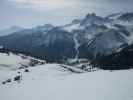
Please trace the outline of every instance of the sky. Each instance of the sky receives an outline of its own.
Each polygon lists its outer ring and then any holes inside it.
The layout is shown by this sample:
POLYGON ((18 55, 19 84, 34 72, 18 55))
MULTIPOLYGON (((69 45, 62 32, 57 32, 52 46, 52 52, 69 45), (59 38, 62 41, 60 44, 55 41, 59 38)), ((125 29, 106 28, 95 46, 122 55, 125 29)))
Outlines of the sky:
POLYGON ((123 12, 129 12, 133 11, 133 5, 132 7, 133 1, 133 0, 0 0, 0 29, 9 28, 7 27, 14 26, 19 26, 27 28, 32 27, 39 25, 47 24, 48 23, 56 25, 62 25, 70 22, 74 19, 79 18, 83 18, 86 14, 94 12, 98 15, 104 16, 112 13, 123 12))

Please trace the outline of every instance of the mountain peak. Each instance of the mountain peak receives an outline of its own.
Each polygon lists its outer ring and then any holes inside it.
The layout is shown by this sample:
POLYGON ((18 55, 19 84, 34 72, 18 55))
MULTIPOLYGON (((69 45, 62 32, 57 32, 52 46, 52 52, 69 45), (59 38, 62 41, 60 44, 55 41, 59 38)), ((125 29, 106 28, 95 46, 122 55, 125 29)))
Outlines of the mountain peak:
POLYGON ((97 15, 94 13, 88 13, 86 16, 86 18, 93 17, 97 15))

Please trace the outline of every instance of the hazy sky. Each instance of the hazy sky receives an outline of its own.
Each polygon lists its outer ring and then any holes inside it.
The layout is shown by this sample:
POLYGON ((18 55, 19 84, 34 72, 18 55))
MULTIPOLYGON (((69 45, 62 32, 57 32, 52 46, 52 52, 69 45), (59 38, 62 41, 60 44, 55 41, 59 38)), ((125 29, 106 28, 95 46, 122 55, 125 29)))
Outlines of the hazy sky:
POLYGON ((30 27, 43 24, 50 23, 57 25, 68 23, 73 19, 76 18, 81 18, 87 14, 88 13, 94 12, 98 14, 99 15, 107 15, 111 13, 114 13, 124 11, 133 11, 133 0, 0 0, 0 29, 15 25, 26 27, 30 27))

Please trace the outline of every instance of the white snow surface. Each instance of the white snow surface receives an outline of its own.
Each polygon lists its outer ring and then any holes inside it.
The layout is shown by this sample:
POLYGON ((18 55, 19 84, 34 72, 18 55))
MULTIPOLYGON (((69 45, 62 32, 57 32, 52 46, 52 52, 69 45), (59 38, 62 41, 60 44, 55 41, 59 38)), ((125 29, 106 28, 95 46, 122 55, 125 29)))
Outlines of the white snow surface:
MULTIPOLYGON (((104 71, 100 71, 92 72, 81 74, 71 74, 67 72, 63 72, 58 65, 54 64, 47 64, 49 65, 44 65, 28 69, 31 71, 27 73, 22 72, 22 82, 20 83, 14 82, 4 85, 0 85, 0 96, 1 100, 133 100, 133 74, 133 70, 113 71, 115 72, 104 71)), ((0 70, 0 79, 5 78, 7 78, 7 76, 13 77, 14 74, 15 76, 15 72, 7 70, 0 70)))
POLYGON ((81 29, 81 27, 79 23, 78 24, 74 24, 63 27, 63 29, 69 32, 73 31, 74 30, 81 29))
POLYGON ((22 65, 20 64, 27 64, 27 66, 30 61, 30 59, 24 59, 20 56, 16 55, 12 53, 8 54, 10 55, 4 53, 0 53, 0 69, 3 68, 17 69, 18 68, 22 65))
POLYGON ((76 33, 73 37, 73 38, 75 45, 76 54, 75 59, 78 59, 79 52, 78 48, 79 50, 80 44, 77 39, 77 35, 76 33))
POLYGON ((42 60, 41 60, 28 56, 26 56, 22 54, 15 54, 10 52, 9 55, 5 53, 0 53, 0 70, 4 68, 5 70, 5 68, 13 70, 19 69, 18 68, 23 66, 21 65, 29 66, 29 64, 31 61, 32 60, 38 60, 40 62, 46 62, 42 60))
MULTIPOLYGON (((24 72, 24 69, 18 70, 12 70, 5 68, 1 68, 3 66, 0 66, 0 79, 0 83, 7 79, 12 79, 12 82, 4 85, 0 84, 0 100, 133 100, 133 70, 111 71, 106 71, 100 70, 93 72, 89 72, 77 74, 68 71, 63 68, 58 64, 45 64, 43 65, 38 65, 35 67, 30 67, 28 68, 29 72, 24 72), (13 78, 17 75, 19 70, 22 76, 22 80, 20 83, 13 81, 13 78)), ((4 63, 2 60, 0 63, 4 63)), ((14 60, 17 61, 19 60, 14 60)))

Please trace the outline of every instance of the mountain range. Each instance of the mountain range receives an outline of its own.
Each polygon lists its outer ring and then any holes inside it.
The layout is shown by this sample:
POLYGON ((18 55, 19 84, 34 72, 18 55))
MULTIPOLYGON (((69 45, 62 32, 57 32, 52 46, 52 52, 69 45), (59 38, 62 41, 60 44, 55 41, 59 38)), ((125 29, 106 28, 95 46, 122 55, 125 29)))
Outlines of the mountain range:
POLYGON ((29 29, 22 29, 18 31, 13 32, 10 34, 5 36, 1 36, 0 39, 0 45, 1 45, 5 48, 18 51, 36 57, 47 60, 49 62, 61 62, 59 63, 65 62, 69 59, 87 59, 90 61, 102 61, 98 59, 102 59, 107 56, 113 55, 116 53, 122 52, 123 49, 127 48, 133 44, 133 15, 132 11, 127 13, 117 13, 109 15, 105 17, 103 17, 99 16, 94 13, 90 14, 88 14, 82 19, 74 19, 71 23, 61 26, 54 26, 50 24, 42 25, 44 26, 39 26, 29 29))
POLYGON ((0 36, 6 36, 18 31, 25 29, 24 28, 17 26, 12 26, 6 29, 0 30, 0 36))

